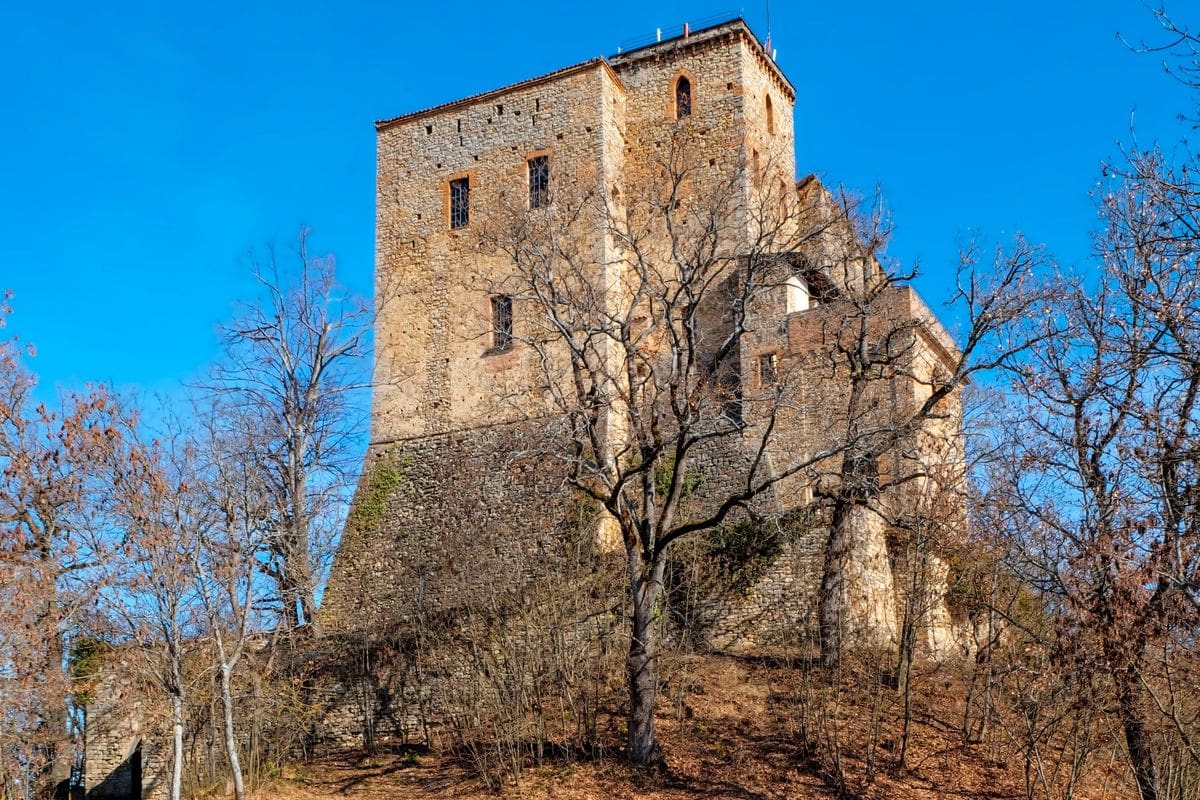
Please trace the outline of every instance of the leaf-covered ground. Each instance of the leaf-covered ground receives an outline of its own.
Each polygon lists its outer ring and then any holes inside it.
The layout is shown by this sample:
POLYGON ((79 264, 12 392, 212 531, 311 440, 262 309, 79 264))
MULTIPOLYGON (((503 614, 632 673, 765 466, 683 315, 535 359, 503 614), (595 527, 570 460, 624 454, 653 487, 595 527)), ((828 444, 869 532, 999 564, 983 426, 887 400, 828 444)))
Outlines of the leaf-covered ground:
MULTIPOLYGON (((795 718, 800 689, 800 670, 760 660, 712 656, 695 659, 686 670, 687 692, 664 692, 658 727, 667 766, 653 769, 630 768, 615 748, 619 741, 614 723, 613 753, 596 759, 528 768, 519 782, 502 788, 501 797, 535 800, 558 797, 562 800, 724 798, 771 800, 839 797, 833 781, 822 775, 822 766, 801 747, 795 718)), ((938 701, 917 703, 907 771, 895 771, 896 728, 886 721, 875 738, 875 774, 869 778, 872 707, 879 719, 879 693, 871 701, 847 697, 839 712, 844 770, 849 780, 844 796, 906 800, 933 798, 1023 798, 1023 762, 998 734, 987 744, 964 746, 958 733, 955 683, 934 673, 925 675, 926 695, 938 701)), ((344 752, 290 768, 283 778, 259 791, 258 797, 291 800, 334 798, 413 800, 420 798, 495 798, 463 763, 451 757, 399 748, 376 753, 344 752)), ((1076 796, 1093 797, 1117 796, 1124 788, 1119 769, 1104 769, 1095 785, 1076 796)))

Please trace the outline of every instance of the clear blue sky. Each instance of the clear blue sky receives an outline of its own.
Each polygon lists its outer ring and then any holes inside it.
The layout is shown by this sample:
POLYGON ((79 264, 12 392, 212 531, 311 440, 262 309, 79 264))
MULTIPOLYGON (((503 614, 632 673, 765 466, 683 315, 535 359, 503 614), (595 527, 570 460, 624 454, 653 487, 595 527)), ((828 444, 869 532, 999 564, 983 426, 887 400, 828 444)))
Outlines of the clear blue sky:
MULTIPOLYGON (((17 292, 10 331, 39 347, 35 365, 46 389, 98 381, 162 392, 193 376, 215 355, 215 326, 250 289, 241 255, 251 246, 291 240, 301 223, 313 226, 317 249, 336 252, 346 284, 369 293, 373 256, 374 121, 532 76, 600 54, 669 26, 731 11, 766 36, 765 4, 605 2, 588 4, 276 2, 214 3, 4 3, 0 10, 3 122, 0 126, 0 284, 17 292)), ((1088 193, 1099 178, 1099 164, 1128 139, 1133 111, 1140 140, 1174 143, 1182 134, 1174 115, 1186 108, 1187 94, 1162 74, 1159 57, 1132 54, 1116 36, 1153 37, 1155 21, 1137 0, 1078 2, 777 2, 771 21, 779 64, 796 85, 798 169, 866 191, 880 185, 895 215, 894 255, 921 262, 925 275, 917 284, 936 306, 960 241, 975 230, 994 240, 1020 230, 1050 245, 1067 263, 1085 257, 1096 218, 1088 193)))

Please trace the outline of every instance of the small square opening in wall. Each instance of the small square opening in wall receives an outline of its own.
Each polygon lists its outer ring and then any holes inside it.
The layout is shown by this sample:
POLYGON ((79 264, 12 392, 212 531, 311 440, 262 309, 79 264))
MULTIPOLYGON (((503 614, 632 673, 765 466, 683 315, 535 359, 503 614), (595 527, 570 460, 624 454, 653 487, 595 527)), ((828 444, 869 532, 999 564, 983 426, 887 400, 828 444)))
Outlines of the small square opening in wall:
POLYGON ((469 222, 469 198, 470 188, 468 176, 450 181, 449 188, 450 218, 450 224, 451 230, 467 226, 469 222))
POLYGON ((502 351, 510 349, 513 343, 513 301, 510 295, 496 295, 491 298, 491 305, 493 329, 493 336, 492 351, 502 351))
POLYGON ((550 165, 549 156, 545 155, 532 157, 528 161, 529 193, 529 205, 531 209, 541 208, 549 205, 550 199, 550 165))

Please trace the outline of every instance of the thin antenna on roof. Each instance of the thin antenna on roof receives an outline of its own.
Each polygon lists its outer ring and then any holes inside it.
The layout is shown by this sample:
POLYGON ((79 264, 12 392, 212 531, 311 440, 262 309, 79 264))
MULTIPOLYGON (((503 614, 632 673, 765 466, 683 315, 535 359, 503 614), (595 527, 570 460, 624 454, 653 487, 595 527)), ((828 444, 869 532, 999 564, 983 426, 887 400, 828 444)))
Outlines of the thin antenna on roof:
POLYGON ((771 19, 770 10, 770 0, 765 0, 766 12, 766 22, 767 34, 766 38, 765 49, 768 53, 772 53, 771 19))

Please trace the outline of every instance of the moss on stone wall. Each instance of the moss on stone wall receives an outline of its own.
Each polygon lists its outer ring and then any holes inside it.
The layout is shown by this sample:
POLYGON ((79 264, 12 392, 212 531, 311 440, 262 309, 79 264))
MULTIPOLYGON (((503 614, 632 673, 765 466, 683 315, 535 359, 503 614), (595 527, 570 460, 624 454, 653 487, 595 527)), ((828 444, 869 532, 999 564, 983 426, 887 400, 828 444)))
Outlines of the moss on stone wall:
POLYGON ((101 677, 111 646, 105 641, 92 637, 77 639, 72 645, 69 657, 69 665, 75 703, 85 706, 91 702, 92 693, 101 677))
POLYGON ((406 473, 413 463, 412 456, 398 457, 393 451, 383 456, 364 478, 364 484, 360 487, 347 520, 347 529, 352 530, 359 534, 368 534, 377 531, 385 516, 388 504, 396 496, 403 491, 406 473))
POLYGON ((788 546, 813 529, 816 523, 814 516, 805 509, 799 509, 782 517, 766 519, 741 519, 709 531, 706 536, 705 555, 717 574, 723 589, 744 595, 753 589, 782 555, 788 546))
MULTIPOLYGON (((665 455, 654 466, 654 477, 655 489, 658 496, 665 497, 671 490, 676 461, 673 455, 665 455)), ((686 499, 702 487, 705 481, 704 475, 697 471, 685 471, 681 480, 680 495, 681 499, 686 499)))

